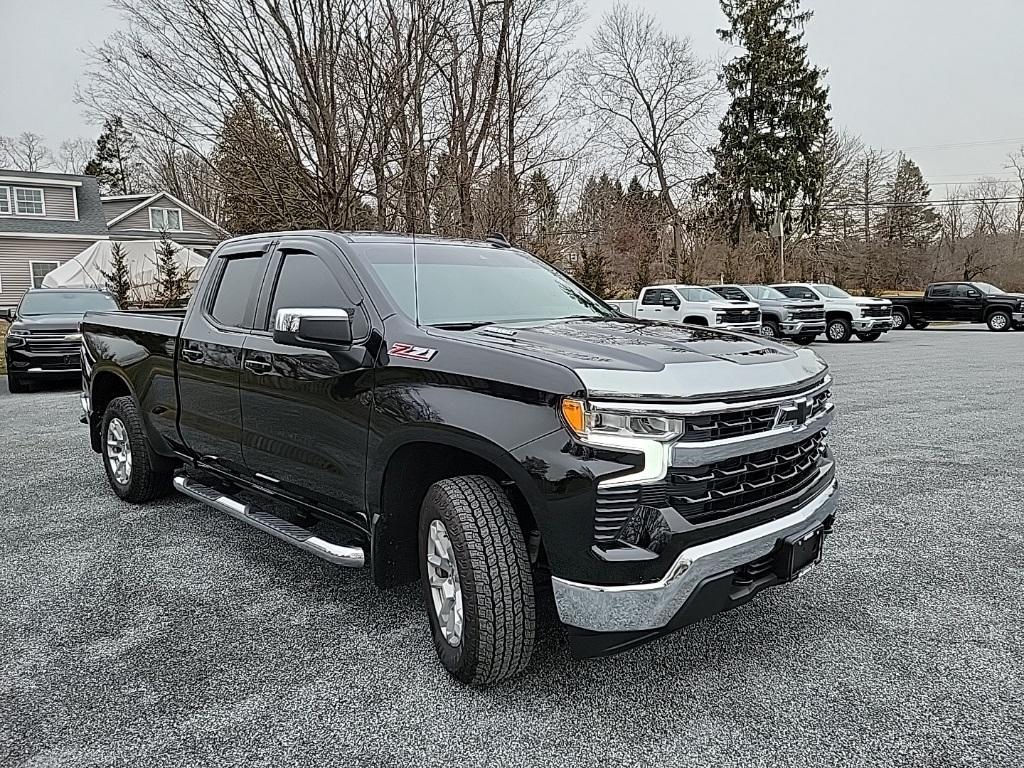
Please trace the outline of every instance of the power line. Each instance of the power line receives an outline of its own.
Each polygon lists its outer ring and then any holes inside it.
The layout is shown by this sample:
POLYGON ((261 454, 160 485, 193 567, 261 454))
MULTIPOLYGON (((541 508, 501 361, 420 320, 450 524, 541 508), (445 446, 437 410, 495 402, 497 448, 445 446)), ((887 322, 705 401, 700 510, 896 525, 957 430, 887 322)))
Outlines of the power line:
POLYGON ((978 146, 997 146, 1001 144, 1024 144, 1024 137, 1014 138, 986 140, 955 143, 903 147, 883 148, 883 151, 911 151, 938 150, 968 148, 978 146))

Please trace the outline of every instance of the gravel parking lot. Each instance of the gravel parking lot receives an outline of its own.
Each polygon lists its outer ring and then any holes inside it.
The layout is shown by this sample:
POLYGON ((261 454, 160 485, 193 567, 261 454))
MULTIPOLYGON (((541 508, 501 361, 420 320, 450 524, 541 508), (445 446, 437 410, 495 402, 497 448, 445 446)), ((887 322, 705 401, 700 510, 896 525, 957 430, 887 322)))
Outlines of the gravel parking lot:
POLYGON ((815 346, 833 366, 840 417, 832 433, 845 497, 824 563, 791 586, 766 592, 749 605, 613 659, 574 661, 549 615, 528 674, 488 691, 467 690, 447 678, 435 660, 417 588, 380 593, 365 573, 334 568, 180 496, 145 507, 126 506, 108 490, 99 460, 89 449, 73 388, 0 398, 0 766, 558 765, 638 764, 684 766, 1017 765, 1024 747, 1024 469, 1019 461, 1024 430, 1024 333, 995 334, 972 328, 889 334, 878 342, 815 346))

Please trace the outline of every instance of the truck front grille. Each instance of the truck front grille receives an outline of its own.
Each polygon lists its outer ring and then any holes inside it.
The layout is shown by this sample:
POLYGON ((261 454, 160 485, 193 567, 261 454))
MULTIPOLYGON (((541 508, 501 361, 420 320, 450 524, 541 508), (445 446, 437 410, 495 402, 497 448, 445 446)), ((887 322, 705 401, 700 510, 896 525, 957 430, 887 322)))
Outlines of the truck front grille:
POLYGON ((657 482, 597 488, 593 536, 596 543, 608 543, 628 536, 629 525, 642 511, 655 512, 671 508, 693 526, 714 525, 745 512, 766 511, 811 488, 820 478, 830 462, 826 446, 826 429, 813 427, 815 421, 826 416, 831 410, 831 392, 826 380, 791 395, 758 402, 718 406, 727 410, 683 414, 684 433, 675 444, 690 458, 706 443, 709 450, 742 452, 744 438, 752 441, 749 452, 694 467, 682 465, 692 462, 680 460, 678 466, 669 465, 666 475, 657 482), (757 450, 757 435, 797 427, 814 433, 798 441, 784 446, 757 450))
POLYGON ((671 468, 666 482, 659 488, 654 486, 644 487, 640 502, 660 507, 664 499, 690 523, 701 524, 759 506, 788 495, 808 484, 817 476, 818 463, 825 453, 824 434, 819 433, 797 444, 747 455, 697 468, 671 468))
POLYGON ((81 340, 68 340, 63 336, 54 336, 48 337, 31 335, 26 338, 26 347, 28 351, 40 353, 65 354, 76 354, 80 352, 81 344, 81 340))
POLYGON ((891 316, 891 307, 887 306, 866 306, 862 308, 862 317, 881 317, 883 318, 891 316))
POLYGON ((761 314, 759 310, 728 309, 724 314, 722 318, 722 323, 752 323, 759 322, 761 318, 761 314))
POLYGON ((825 316, 824 309, 811 309, 809 310, 797 310, 792 313, 792 319, 799 320, 805 321, 810 320, 824 320, 825 316))

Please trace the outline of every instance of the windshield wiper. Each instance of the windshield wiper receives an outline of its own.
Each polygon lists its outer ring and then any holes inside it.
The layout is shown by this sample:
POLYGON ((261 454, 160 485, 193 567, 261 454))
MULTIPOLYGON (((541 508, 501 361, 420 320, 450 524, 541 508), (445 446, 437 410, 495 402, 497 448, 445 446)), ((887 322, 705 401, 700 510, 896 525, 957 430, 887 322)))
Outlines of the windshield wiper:
POLYGON ((486 326, 493 325, 494 321, 471 321, 469 322, 459 322, 432 324, 429 327, 445 330, 471 330, 486 326))

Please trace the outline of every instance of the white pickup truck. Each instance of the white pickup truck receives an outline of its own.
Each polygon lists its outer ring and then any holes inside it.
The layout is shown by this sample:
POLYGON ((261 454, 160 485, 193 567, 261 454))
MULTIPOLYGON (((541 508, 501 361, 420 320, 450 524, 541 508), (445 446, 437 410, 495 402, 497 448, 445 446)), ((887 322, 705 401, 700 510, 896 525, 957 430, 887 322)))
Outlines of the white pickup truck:
POLYGON ((703 287, 684 285, 661 285, 645 287, 636 300, 608 302, 625 314, 643 319, 667 321, 756 333, 761 333, 761 308, 755 302, 728 300, 703 287))
POLYGON ((886 299, 853 296, 834 285, 818 283, 786 283, 771 286, 790 298, 811 300, 824 303, 826 315, 826 338, 832 343, 845 343, 854 333, 861 341, 872 342, 893 328, 892 303, 886 299))

